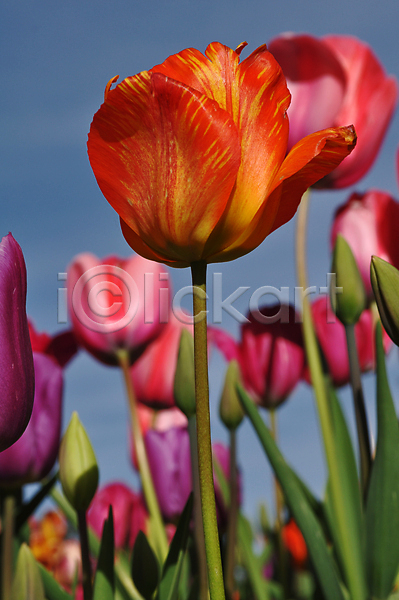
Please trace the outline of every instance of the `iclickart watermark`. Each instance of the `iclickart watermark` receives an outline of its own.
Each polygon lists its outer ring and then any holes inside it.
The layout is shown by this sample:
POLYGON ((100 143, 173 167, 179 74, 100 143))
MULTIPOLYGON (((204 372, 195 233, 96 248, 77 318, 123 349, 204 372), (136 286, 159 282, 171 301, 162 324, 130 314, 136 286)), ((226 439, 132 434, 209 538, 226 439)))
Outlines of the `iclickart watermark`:
MULTIPOLYGON (((110 333, 118 331, 131 323, 140 310, 140 317, 146 325, 155 322, 167 323, 170 318, 170 310, 179 321, 185 324, 192 324, 207 318, 210 324, 221 325, 225 313, 241 324, 250 322, 245 315, 250 312, 253 319, 261 323, 268 324, 279 322, 288 323, 293 320, 289 310, 289 304, 295 308, 295 322, 301 322, 303 298, 314 295, 331 296, 333 302, 335 297, 342 292, 342 287, 336 287, 336 273, 326 273, 326 286, 310 286, 305 289, 299 286, 291 287, 260 286, 250 293, 245 313, 239 310, 233 304, 252 288, 248 286, 239 286, 224 299, 223 294, 223 273, 212 273, 212 284, 210 294, 206 293, 200 288, 191 285, 182 287, 172 295, 169 283, 169 273, 159 273, 159 280, 155 286, 154 273, 145 273, 140 285, 132 276, 123 269, 114 265, 98 265, 84 272, 75 284, 70 295, 70 307, 82 325, 96 332, 110 333), (207 300, 208 309, 194 316, 186 313, 183 308, 183 301, 194 294, 207 300), (270 303, 271 298, 276 308, 276 313, 270 316, 262 313, 262 307, 270 303), (291 302, 292 290, 294 300, 291 302)), ((67 323, 68 312, 67 287, 62 286, 57 289, 57 322, 61 324, 67 323)), ((67 282, 67 273, 60 272, 57 277, 58 281, 67 282)), ((333 313, 327 317, 328 322, 336 321, 333 313)))

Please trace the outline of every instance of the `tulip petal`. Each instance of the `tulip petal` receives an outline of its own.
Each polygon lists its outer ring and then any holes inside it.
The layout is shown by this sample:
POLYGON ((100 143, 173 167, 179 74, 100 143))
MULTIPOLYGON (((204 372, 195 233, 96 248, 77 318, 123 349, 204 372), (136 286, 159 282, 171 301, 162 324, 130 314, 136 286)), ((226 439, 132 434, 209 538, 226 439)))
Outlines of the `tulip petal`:
POLYGON ((351 155, 339 168, 323 181, 324 187, 327 182, 331 187, 340 188, 351 185, 360 179, 369 169, 374 161, 382 142, 396 106, 398 93, 398 85, 395 77, 387 77, 384 69, 368 45, 351 36, 328 36, 323 39, 323 43, 332 50, 340 61, 347 75, 347 87, 345 97, 341 108, 334 121, 336 125, 351 123, 355 126, 359 141, 355 151, 351 155))
POLYGON ((200 259, 204 244, 224 210, 235 181, 240 162, 240 146, 238 132, 231 117, 214 102, 197 91, 158 73, 144 72, 134 77, 126 79, 107 95, 107 99, 95 116, 89 134, 88 147, 90 162, 102 192, 127 225, 155 252, 174 260, 181 260, 183 246, 187 264, 200 259), (158 246, 155 234, 158 230, 162 246, 158 246))
POLYGON ((205 248, 204 256, 212 255, 216 247, 228 246, 250 223, 267 195, 276 173, 285 156, 288 137, 288 121, 285 114, 291 99, 280 67, 265 46, 261 46, 239 64, 239 53, 219 43, 213 43, 208 46, 204 57, 198 50, 188 49, 170 57, 161 65, 156 66, 153 70, 174 78, 199 91, 218 102, 219 106, 231 114, 240 132, 241 140, 241 163, 233 193, 223 216, 205 248))
POLYGON ((281 187, 281 196, 279 208, 270 233, 287 222, 294 216, 303 194, 307 189, 333 170, 352 150, 356 144, 356 134, 354 128, 350 127, 332 128, 311 134, 296 144, 286 158, 279 172, 275 182, 275 189, 273 193, 279 192, 281 187))

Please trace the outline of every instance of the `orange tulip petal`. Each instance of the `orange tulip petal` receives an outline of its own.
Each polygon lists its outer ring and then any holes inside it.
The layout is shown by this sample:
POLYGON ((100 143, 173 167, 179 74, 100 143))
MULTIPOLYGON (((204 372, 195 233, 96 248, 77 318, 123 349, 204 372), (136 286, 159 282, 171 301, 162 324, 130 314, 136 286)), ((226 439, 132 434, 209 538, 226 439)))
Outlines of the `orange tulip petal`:
POLYGON ((221 252, 217 252, 211 256, 210 261, 217 262, 232 260, 254 249, 273 231, 287 222, 294 216, 304 192, 308 188, 338 165, 352 150, 356 142, 356 135, 352 126, 325 130, 310 135, 304 138, 293 148, 284 161, 273 184, 274 189, 261 207, 246 231, 228 247, 221 252))
POLYGON ((348 127, 330 128, 307 136, 294 146, 284 161, 274 185, 276 192, 281 186, 281 198, 279 208, 271 230, 273 231, 287 222, 294 216, 302 196, 306 189, 314 184, 340 164, 343 159, 350 154, 356 144, 356 134, 353 126, 348 127))
POLYGON ((204 244, 223 213, 235 181, 240 163, 240 145, 238 131, 231 117, 214 102, 197 91, 160 74, 144 72, 136 76, 126 79, 114 89, 109 91, 106 101, 95 115, 90 131, 88 143, 89 158, 98 183, 104 195, 125 222, 155 253, 171 261, 181 261, 182 247, 188 263, 201 259, 204 244))

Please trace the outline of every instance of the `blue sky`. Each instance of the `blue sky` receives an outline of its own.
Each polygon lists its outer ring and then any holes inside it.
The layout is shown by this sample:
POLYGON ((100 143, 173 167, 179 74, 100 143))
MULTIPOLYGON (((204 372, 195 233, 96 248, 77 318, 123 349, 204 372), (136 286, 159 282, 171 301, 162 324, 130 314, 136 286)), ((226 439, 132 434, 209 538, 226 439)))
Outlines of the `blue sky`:
MULTIPOLYGON (((355 35, 370 44, 388 72, 399 76, 397 37, 399 6, 398 1, 340 0, 316 3, 309 0, 285 0, 273 3, 266 0, 195 2, 179 0, 148 2, 73 0, 64 3, 16 0, 1 9, 1 143, 1 236, 11 231, 22 247, 28 269, 28 310, 38 329, 56 333, 63 328, 57 324, 57 273, 62 272, 75 254, 88 250, 100 256, 115 254, 127 256, 130 252, 120 233, 117 216, 102 196, 90 168, 86 153, 87 134, 93 114, 101 104, 105 85, 111 77, 118 74, 123 78, 162 62, 167 56, 190 46, 204 50, 208 43, 216 40, 234 47, 246 39, 250 51, 284 31, 306 32, 319 36, 331 33, 355 35)), ((127 415, 121 377, 117 370, 104 368, 82 352, 66 371, 65 404, 65 425, 72 410, 78 411, 92 439, 99 458, 102 482, 117 478, 133 483, 133 477, 127 457, 127 415)), ((223 273, 223 296, 227 295, 240 286, 295 286, 292 222, 267 239, 255 252, 233 263, 219 265, 209 270, 223 273)), ((288 458, 314 488, 321 493, 323 478, 323 461, 312 394, 304 384, 280 411, 281 446, 288 458)), ((325 274, 329 268, 328 238, 332 214, 353 190, 334 193, 315 193, 312 199, 309 250, 310 284, 325 285, 325 274)), ((263 497, 270 499, 271 476, 249 425, 244 425, 239 438, 240 460, 245 472, 245 510, 253 517, 258 501, 263 497)), ((387 190, 398 198, 395 157, 399 141, 399 121, 396 115, 378 159, 366 178, 353 188, 360 191, 373 187, 387 190)), ((211 386, 214 438, 225 439, 225 433, 217 421, 217 402, 224 366, 222 359, 215 353, 211 363, 211 386)), ((190 283, 189 270, 175 270, 172 275, 175 289, 190 283)), ((372 378, 367 377, 367 388, 370 416, 374 418, 372 378)), ((237 323, 227 316, 222 325, 235 334, 238 330, 237 323)), ((342 396, 350 414, 350 397, 346 390, 342 396)), ((391 368, 393 387, 398 388, 398 377, 391 368)), ((236 306, 245 311, 246 296, 236 306)), ((389 362, 396 366, 396 349, 389 362)))

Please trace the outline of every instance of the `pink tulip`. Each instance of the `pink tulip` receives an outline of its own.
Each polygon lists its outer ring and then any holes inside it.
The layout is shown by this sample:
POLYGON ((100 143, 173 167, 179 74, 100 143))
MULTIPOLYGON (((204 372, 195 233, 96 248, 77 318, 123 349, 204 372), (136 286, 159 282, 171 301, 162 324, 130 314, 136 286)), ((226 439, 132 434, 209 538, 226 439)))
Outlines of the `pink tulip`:
POLYGON ((336 126, 354 124, 358 138, 356 148, 338 167, 318 183, 316 187, 339 188, 350 186, 359 180, 370 168, 376 157, 395 109, 398 91, 396 78, 387 76, 382 66, 368 45, 354 37, 346 36, 329 36, 319 39, 306 35, 285 34, 271 41, 267 47, 282 67, 293 99, 287 113, 290 121, 289 147, 293 146, 303 137, 317 130, 336 126))
POLYGON ((27 286, 25 261, 20 246, 9 232, 0 242, 0 305, 1 309, 0 320, 0 452, 11 446, 20 438, 28 423, 32 412, 34 397, 34 367, 26 313, 26 298, 27 286))
POLYGON ((96 533, 100 537, 102 533, 103 525, 105 520, 108 516, 109 506, 112 505, 113 511, 115 546, 117 548, 132 548, 139 531, 147 532, 147 526, 148 514, 141 496, 123 484, 115 482, 102 487, 96 494, 88 511, 88 522, 90 526, 96 533))
POLYGON ((338 209, 335 215, 331 233, 331 246, 334 246, 337 235, 341 234, 346 240, 350 246, 357 262, 369 298, 374 299, 370 281, 370 261, 372 255, 376 255, 399 268, 399 246, 398 242, 399 220, 399 203, 386 193, 381 191, 372 190, 364 194, 352 194, 348 201, 338 209))
MULTIPOLYGON (((319 297, 312 305, 312 314, 317 337, 334 386, 339 387, 349 383, 350 379, 349 363, 346 340, 345 328, 333 313, 328 298, 319 297)), ((370 310, 365 310, 355 326, 355 336, 361 372, 366 372, 372 370, 375 364, 374 349, 373 316, 370 310)), ((386 352, 391 347, 392 343, 384 331, 384 346, 386 352)), ((309 372, 305 370, 305 380, 310 381, 309 372)))
POLYGON ((100 259, 89 253, 77 255, 69 266, 67 284, 69 309, 75 335, 79 343, 98 360, 110 365, 118 365, 117 350, 123 349, 128 351, 132 363, 139 358, 149 343, 153 341, 163 330, 169 318, 170 302, 169 294, 170 286, 166 267, 135 255, 127 260, 113 256, 100 259))
POLYGON ((280 312, 281 318, 267 322, 259 322, 252 313, 247 315, 249 322, 242 325, 240 342, 236 342, 231 336, 221 330, 213 329, 210 336, 213 341, 222 352, 228 361, 236 359, 240 365, 244 386, 258 404, 266 408, 274 408, 280 405, 292 392, 301 378, 304 366, 304 351, 303 347, 301 325, 293 307, 277 305, 260 308, 261 314, 267 317, 272 317, 280 312))
POLYGON ((135 392, 138 401, 155 409, 165 409, 173 407, 175 403, 174 394, 174 380, 181 333, 183 328, 193 329, 185 323, 183 314, 171 312, 169 322, 160 336, 150 344, 143 354, 134 364, 131 369, 131 373, 135 392))
POLYGON ((35 377, 35 388, 34 403, 31 418, 26 429, 22 435, 12 446, 0 453, 0 487, 20 487, 25 484, 40 481, 50 472, 56 461, 58 454, 61 430, 63 379, 62 369, 53 359, 46 355, 34 352, 33 354, 35 377))

